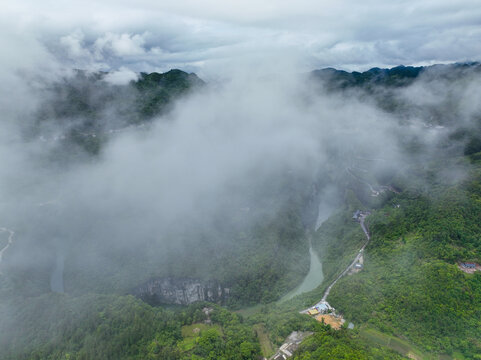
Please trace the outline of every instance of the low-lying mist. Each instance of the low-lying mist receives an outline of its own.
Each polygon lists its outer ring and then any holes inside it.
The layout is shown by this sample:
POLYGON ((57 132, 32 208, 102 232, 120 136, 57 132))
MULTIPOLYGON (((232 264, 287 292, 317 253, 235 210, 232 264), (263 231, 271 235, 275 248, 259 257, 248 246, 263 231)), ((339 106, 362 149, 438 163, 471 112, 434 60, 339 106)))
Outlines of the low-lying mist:
MULTIPOLYGON (((49 290, 49 275, 60 256, 65 259, 65 288, 67 292, 83 293, 84 289, 126 291, 152 276, 185 276, 227 279, 221 274, 212 274, 213 268, 242 252, 242 242, 250 243, 249 251, 261 251, 266 233, 287 217, 299 221, 288 211, 297 209, 303 229, 315 228, 319 210, 324 219, 333 208, 343 203, 344 185, 360 174, 366 174, 360 184, 369 191, 367 179, 373 179, 374 186, 387 185, 382 179, 391 179, 413 163, 429 164, 445 151, 462 154, 465 137, 454 143, 448 141, 457 130, 474 122, 480 111, 470 89, 478 89, 480 82, 477 73, 467 73, 450 88, 450 82, 431 73, 402 88, 390 90, 390 97, 403 104, 403 112, 387 111, 361 90, 330 92, 317 80, 288 68, 278 74, 265 76, 242 69, 228 75, 229 81, 211 83, 177 99, 170 110, 142 124, 129 125, 118 119, 128 113, 132 98, 128 91, 101 79, 95 96, 100 97, 103 88, 110 100, 94 118, 100 122, 103 140, 97 154, 87 154, 80 146, 64 147, 66 141, 57 140, 75 124, 91 120, 85 112, 69 119, 67 111, 61 118, 45 108, 52 108, 55 83, 72 80, 76 73, 32 81, 25 72, 15 79, 23 86, 1 119, 0 168, 0 225, 15 232, 15 238, 0 266, 4 274, 34 274, 32 284, 15 285, 33 295, 49 290), (432 121, 433 111, 421 111, 427 108, 446 107, 450 101, 466 110, 453 112, 456 119, 443 122, 432 121), (43 134, 57 134, 57 139, 43 134), (25 98, 18 97, 22 90, 25 98)), ((462 178, 463 168, 442 169, 453 179, 462 178)), ((275 230, 280 237, 298 236, 275 230)), ((308 241, 300 240, 307 256, 308 241)), ((93 132, 84 136, 101 136, 93 132)))

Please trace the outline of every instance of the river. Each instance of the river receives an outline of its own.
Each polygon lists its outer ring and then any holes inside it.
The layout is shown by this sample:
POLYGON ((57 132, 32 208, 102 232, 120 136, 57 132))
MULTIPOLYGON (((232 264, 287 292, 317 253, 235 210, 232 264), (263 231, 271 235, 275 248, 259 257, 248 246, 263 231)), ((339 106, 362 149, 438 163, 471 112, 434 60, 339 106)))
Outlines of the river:
POLYGON ((318 287, 322 282, 324 278, 322 268, 322 264, 318 256, 311 245, 309 249, 310 255, 310 268, 308 273, 301 284, 293 290, 288 293, 281 298, 280 302, 282 302, 290 299, 297 295, 310 291, 318 287))
MULTIPOLYGON (((298 295, 315 289, 323 282, 324 276, 322 268, 322 264, 317 253, 312 249, 311 236, 309 233, 309 242, 310 264, 309 271, 302 283, 281 298, 278 302, 282 302, 290 299, 298 295)), ((332 198, 328 197, 329 193, 321 197, 318 209, 318 216, 314 228, 315 232, 325 222, 332 213, 334 208, 333 204, 334 202, 332 198)))

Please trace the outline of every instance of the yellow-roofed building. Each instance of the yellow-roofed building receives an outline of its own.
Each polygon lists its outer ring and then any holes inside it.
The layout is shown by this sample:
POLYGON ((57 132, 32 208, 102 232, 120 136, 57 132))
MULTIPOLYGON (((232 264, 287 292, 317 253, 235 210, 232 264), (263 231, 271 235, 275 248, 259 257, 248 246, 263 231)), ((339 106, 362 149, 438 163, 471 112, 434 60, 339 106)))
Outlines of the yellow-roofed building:
POLYGON ((312 309, 308 310, 308 314, 312 316, 318 315, 319 313, 319 311, 318 310, 314 308, 315 309, 312 309))

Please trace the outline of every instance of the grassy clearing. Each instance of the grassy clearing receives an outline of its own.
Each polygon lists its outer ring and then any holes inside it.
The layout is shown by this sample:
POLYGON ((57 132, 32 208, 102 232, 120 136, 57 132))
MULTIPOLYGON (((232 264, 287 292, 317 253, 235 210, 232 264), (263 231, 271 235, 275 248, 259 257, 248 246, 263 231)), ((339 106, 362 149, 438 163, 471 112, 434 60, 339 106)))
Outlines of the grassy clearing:
POLYGON ((190 325, 186 325, 181 328, 181 331, 183 339, 178 345, 182 352, 187 352, 193 349, 199 336, 205 331, 209 329, 215 328, 221 336, 222 334, 222 328, 218 325, 211 325, 200 323, 190 325))
MULTIPOLYGON (((427 355, 404 340, 387 334, 382 333, 376 330, 369 328, 363 328, 360 333, 361 337, 371 343, 381 345, 389 348, 399 353, 412 359, 419 360, 434 360, 439 358, 435 355, 427 355)), ((453 358, 449 357, 445 360, 451 359, 453 358)))
POLYGON ((253 327, 256 333, 261 347, 261 351, 264 357, 268 358, 269 357, 275 353, 274 349, 272 344, 269 338, 269 336, 264 326, 264 324, 257 324, 253 327))
MULTIPOLYGON (((465 360, 467 359, 463 356, 464 355, 458 352, 454 352, 452 356, 454 360, 465 360)), ((444 358, 441 360, 447 359, 449 358, 444 358)))
POLYGON ((390 335, 386 334, 371 328, 363 328, 360 332, 361 337, 371 344, 376 344, 387 347, 403 355, 415 360, 465 360, 465 358, 460 352, 456 352, 451 355, 445 354, 426 354, 403 339, 390 335))
POLYGON ((191 350, 195 347, 197 337, 189 337, 187 338, 185 338, 180 342, 178 344, 179 349, 183 352, 187 352, 191 350))

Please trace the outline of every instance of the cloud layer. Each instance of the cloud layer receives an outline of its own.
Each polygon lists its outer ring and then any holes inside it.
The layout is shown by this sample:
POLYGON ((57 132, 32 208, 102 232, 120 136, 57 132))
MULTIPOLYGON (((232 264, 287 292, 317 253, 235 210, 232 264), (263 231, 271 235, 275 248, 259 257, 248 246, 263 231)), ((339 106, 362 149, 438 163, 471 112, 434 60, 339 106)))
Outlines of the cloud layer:
MULTIPOLYGON (((400 1, 388 6, 372 1, 363 6, 347 1, 321 6, 311 1, 255 4, 251 1, 199 5, 191 1, 139 2, 134 7, 126 2, 83 2, 81 6, 23 1, 3 6, 0 46, 6 50, 0 60, 1 97, 0 144, 0 215, 16 229, 23 229, 25 252, 18 251, 18 263, 31 264, 23 259, 38 253, 50 254, 58 243, 79 246, 84 242, 103 248, 98 254, 110 254, 111 250, 151 242, 168 247, 177 242, 153 237, 186 222, 208 226, 219 218, 218 214, 233 218, 243 209, 268 209, 274 214, 277 209, 269 204, 289 177, 296 176, 310 186, 324 173, 331 177, 327 192, 343 177, 355 153, 358 157, 384 157, 384 163, 400 168, 413 159, 403 149, 403 141, 418 137, 425 145, 424 154, 436 153, 440 130, 424 128, 425 114, 405 114, 413 124, 400 126, 397 119, 357 96, 320 95, 296 72, 329 65, 362 67, 374 64, 453 61, 478 56, 476 15, 478 11, 473 2, 465 1, 457 6, 400 1), (51 144, 40 141, 25 142, 18 130, 23 128, 32 112, 47 97, 42 87, 74 68, 112 71, 104 80, 116 86, 135 78, 137 71, 166 70, 172 67, 194 70, 212 77, 230 77, 225 83, 211 81, 205 90, 179 102, 168 118, 158 119, 148 132, 132 129, 113 137, 96 160, 74 163, 60 169, 38 160, 48 158, 51 144)), ((415 101, 433 99, 433 105, 447 97, 438 95, 436 84, 420 82, 406 91, 406 101, 424 109, 427 105, 415 101)), ((107 130, 117 127, 116 108, 103 114, 107 130)), ((458 88, 479 89, 479 82, 461 82, 458 88)), ((463 101, 471 103, 469 94, 458 91, 463 101)), ((80 119, 60 119, 69 125, 80 119)), ((472 114, 460 114, 470 123, 472 114)), ((477 114, 478 106, 466 107, 477 114)))
POLYGON ((373 66, 464 61, 480 59, 481 55, 481 23, 481 8, 476 0, 464 0, 455 2, 401 0, 386 2, 372 0, 362 3, 351 0, 333 2, 305 0, 299 1, 241 1, 237 0, 222 2, 211 0, 200 2, 188 0, 155 2, 146 0, 135 2, 105 0, 99 3, 89 0, 81 2, 66 1, 61 3, 50 1, 39 2, 23 0, 2 5, 2 22, 15 32, 37 40, 63 61, 73 66, 97 68, 108 70, 125 66, 135 71, 166 70, 177 67, 211 75, 227 64, 239 58, 249 58, 257 62, 261 58, 274 59, 281 54, 290 54, 303 70, 330 66, 354 69, 363 69, 373 66))

